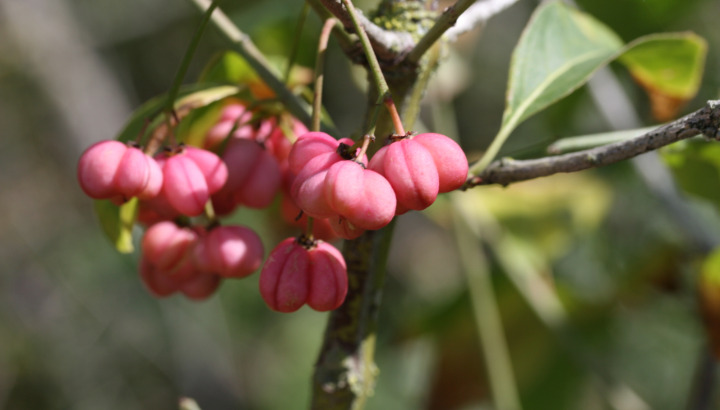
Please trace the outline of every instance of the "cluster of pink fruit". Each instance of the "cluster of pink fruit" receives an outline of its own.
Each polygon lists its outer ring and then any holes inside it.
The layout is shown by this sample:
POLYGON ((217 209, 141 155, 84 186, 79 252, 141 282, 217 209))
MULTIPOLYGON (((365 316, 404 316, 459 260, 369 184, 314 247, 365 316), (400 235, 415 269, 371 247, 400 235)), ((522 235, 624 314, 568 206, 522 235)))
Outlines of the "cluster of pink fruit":
POLYGON ((192 299, 204 299, 214 293, 223 278, 243 278, 261 267, 264 251, 259 237, 249 228, 240 226, 222 226, 212 217, 207 226, 188 224, 190 216, 231 214, 239 205, 260 209, 269 206, 278 192, 283 191, 282 214, 288 222, 302 226, 310 216, 314 218, 312 233, 282 241, 271 253, 260 275, 260 293, 270 308, 283 312, 295 311, 305 304, 318 311, 335 310, 344 300, 348 287, 345 261, 339 251, 324 241, 339 237, 350 239, 387 225, 395 215, 428 207, 440 193, 456 189, 464 183, 468 167, 465 155, 456 143, 439 133, 397 137, 377 152, 369 162, 362 149, 353 149, 351 140, 337 140, 322 132, 310 132, 295 119, 288 128, 274 118, 260 121, 240 103, 224 106, 217 123, 208 132, 201 148, 181 145, 166 149, 152 157, 135 145, 112 141, 102 141, 88 148, 79 160, 78 177, 82 189, 92 198, 110 200, 119 205, 133 197, 139 198, 138 220, 148 227, 142 240, 140 268, 141 277, 149 291, 160 298, 179 292, 192 299))
POLYGON ((366 230, 377 230, 388 224, 394 217, 410 210, 422 210, 431 205, 440 193, 455 190, 465 182, 468 170, 468 163, 463 151, 454 141, 441 134, 428 133, 391 139, 391 143, 378 151, 368 163, 367 157, 357 157, 357 152, 351 153, 346 141, 339 141, 324 133, 311 132, 304 135, 294 144, 289 156, 289 170, 294 178, 291 187, 291 197, 304 212, 315 218, 329 218, 329 223, 335 233, 345 239, 356 239, 366 230))

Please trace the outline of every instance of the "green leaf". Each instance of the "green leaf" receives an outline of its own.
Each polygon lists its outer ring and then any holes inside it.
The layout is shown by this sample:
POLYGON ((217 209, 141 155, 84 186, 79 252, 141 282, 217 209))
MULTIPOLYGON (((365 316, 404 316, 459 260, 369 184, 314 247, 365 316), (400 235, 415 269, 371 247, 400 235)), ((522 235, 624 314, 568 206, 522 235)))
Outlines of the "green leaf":
POLYGON ((620 38, 602 23, 559 2, 550 2, 538 9, 522 36, 513 54, 510 72, 508 95, 508 102, 503 116, 502 127, 514 127, 519 123, 580 86, 588 79, 590 75, 621 49, 623 44, 620 38))
POLYGON ((707 50, 707 44, 705 40, 692 32, 686 33, 672 33, 647 36, 629 45, 629 50, 622 55, 619 59, 639 82, 649 85, 661 92, 669 95, 688 99, 693 97, 697 92, 701 82, 705 57, 707 50))
MULTIPOLYGON (((521 37, 514 51, 511 63, 506 105, 500 130, 482 159, 471 168, 471 174, 478 174, 492 161, 510 134, 521 122, 562 98, 586 83, 594 72, 624 53, 652 44, 652 48, 660 48, 669 43, 670 47, 683 48, 672 45, 683 39, 697 45, 697 40, 689 40, 689 34, 654 35, 643 37, 625 46, 617 35, 601 22, 558 1, 550 1, 538 7, 521 37)), ((670 58, 665 60, 665 69, 674 69, 673 63, 689 65, 670 58)), ((648 66, 639 63, 642 52, 637 52, 630 60, 638 62, 638 68, 648 66)), ((698 64, 688 64, 696 69, 694 76, 688 75, 684 76, 699 79, 698 64)))
POLYGON ((258 77, 256 73, 243 57, 237 53, 232 51, 226 51, 215 56, 206 66, 203 70, 199 78, 199 82, 204 83, 225 84, 240 84, 258 81, 258 77))
POLYGON ((720 145, 707 143, 701 140, 687 140, 676 143, 661 150, 662 157, 669 166, 678 184, 683 190, 691 195, 708 200, 720 211, 720 167, 720 145))
POLYGON ((133 226, 137 217, 138 203, 138 198, 133 198, 120 206, 115 205, 109 200, 96 200, 94 204, 94 208, 99 219, 104 232, 120 253, 132 253, 134 249, 132 241, 132 232, 133 226))
POLYGON ((681 33, 659 34, 644 37, 628 46, 629 50, 619 57, 619 61, 626 66, 634 78, 648 93, 652 106, 654 116, 660 121, 668 121, 676 116, 681 106, 696 95, 702 79, 705 57, 707 53, 707 44, 705 40, 693 33, 681 33))
POLYGON ((569 137, 564 138, 557 140, 547 148, 547 152, 553 154, 559 154, 587 149, 627 140, 628 139, 640 136, 657 128, 656 126, 600 133, 569 137))
MULTIPOLYGON (((125 142, 137 139, 142 131, 144 137, 165 120, 163 112, 166 103, 167 95, 163 94, 152 99, 146 102, 133 112, 126 124, 115 139, 125 142)), ((177 99, 174 106, 176 110, 194 109, 202 107, 224 98, 237 94, 242 90, 237 86, 225 85, 219 86, 215 84, 203 83, 183 87, 180 92, 180 98, 177 99)))

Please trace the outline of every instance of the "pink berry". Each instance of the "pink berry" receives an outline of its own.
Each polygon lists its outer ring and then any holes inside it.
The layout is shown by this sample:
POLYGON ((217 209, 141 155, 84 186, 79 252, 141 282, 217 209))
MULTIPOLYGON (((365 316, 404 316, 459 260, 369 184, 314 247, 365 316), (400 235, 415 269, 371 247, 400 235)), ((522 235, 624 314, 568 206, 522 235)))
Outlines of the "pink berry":
POLYGON ((170 157, 165 161, 163 169, 163 175, 164 181, 162 194, 165 195, 169 203, 177 210, 181 213, 190 216, 196 216, 202 213, 210 196, 206 179, 202 171, 191 157, 183 153, 179 153, 170 157))
POLYGON ((111 199, 119 205, 132 197, 147 199, 157 196, 162 186, 163 178, 159 165, 150 157, 137 148, 128 146, 118 141, 101 141, 88 148, 82 156, 78 164, 78 179, 84 191, 94 199, 111 199))
POLYGON ((319 311, 325 311, 334 309, 340 306, 344 300, 347 292, 347 272, 346 265, 342 256, 337 250, 325 242, 319 241, 308 249, 302 245, 294 238, 288 238, 280 243, 271 253, 261 273, 260 280, 260 294, 271 309, 281 312, 294 312, 306 303, 312 308, 319 311))
POLYGON ((209 193, 212 194, 220 190, 225 184, 228 178, 228 170, 226 164, 214 153, 206 150, 189 146, 184 148, 185 155, 186 155, 192 159, 202 172, 207 184, 209 193))
POLYGON ((244 277, 250 275, 261 266, 264 252, 262 242, 256 233, 248 228, 240 226, 221 226, 213 229, 203 238, 195 249, 195 255, 198 266, 201 270, 214 273, 224 277, 244 277))
POLYGON ((321 132, 309 132, 300 136, 297 141, 293 144, 288 158, 290 170, 296 174, 299 174, 302 168, 306 165, 308 161, 321 154, 336 151, 340 142, 328 134, 321 132))
POLYGON ((327 173, 324 189, 326 198, 331 207, 341 216, 347 219, 353 225, 363 229, 374 230, 379 229, 388 224, 395 215, 396 205, 396 197, 390 184, 383 176, 369 169, 365 169, 359 164, 352 161, 341 161, 331 166, 327 173))
POLYGON ((155 160, 141 151, 140 149, 133 147, 129 147, 126 151, 120 164, 115 179, 116 183, 116 187, 122 196, 126 199, 137 196, 140 199, 148 199, 156 197, 161 190, 163 182, 163 177, 161 168, 155 160))
POLYGON ((410 139, 402 139, 380 149, 370 162, 369 168, 381 173, 388 181, 392 187, 397 197, 397 202, 404 208, 418 210, 425 209, 433 203, 438 195, 439 185, 439 178, 436 166, 431 153, 421 144, 410 139))
POLYGON ((459 188, 464 184, 468 173, 468 164, 466 156, 460 147, 456 142, 444 135, 435 133, 424 133, 413 137, 412 140, 421 144, 429 151, 432 156, 438 172, 439 178, 439 193, 449 192, 459 188))
POLYGON ((204 273, 199 273, 180 283, 178 289, 188 298, 192 300, 199 301, 204 300, 213 295, 218 288, 221 282, 221 277, 217 275, 204 273))
POLYGON ((310 262, 310 286, 307 303, 311 308, 317 311, 327 311, 335 309, 341 305, 344 301, 347 293, 347 269, 346 264, 342 255, 338 250, 329 244, 318 240, 317 247, 308 251, 310 262))
POLYGON ((198 234, 191 229, 178 227, 174 222, 165 221, 153 225, 146 231, 141 243, 141 249, 144 259, 155 269, 162 272, 171 273, 175 270, 181 268, 183 263, 192 257, 192 251, 198 240, 198 234))
POLYGON ((228 180, 225 186, 219 193, 223 195, 232 195, 235 203, 254 208, 263 208, 269 206, 280 187, 282 176, 278 163, 267 151, 254 141, 246 140, 234 140, 227 148, 222 157, 228 167, 228 180))
POLYGON ((270 308, 277 311, 287 313, 298 310, 307 300, 308 290, 308 278, 310 261, 307 250, 296 242, 295 238, 287 238, 278 245, 270 254, 261 272, 259 283, 261 295, 270 308))
POLYGON ((329 218, 330 226, 335 235, 339 237, 344 239, 349 240, 355 239, 361 236, 365 231, 365 230, 353 224, 345 218, 341 217, 329 218))
POLYGON ((88 148, 82 155, 78 163, 77 176, 82 189, 90 197, 96 199, 106 199, 118 194, 114 182, 118 167, 127 149, 126 145, 120 142, 112 141, 101 141, 88 148))
POLYGON ((150 293, 156 297, 160 298, 169 296, 177 291, 179 287, 179 282, 172 277, 161 273, 148 262, 144 257, 140 259, 139 271, 142 282, 150 293))
MULTIPOLYGON (((291 136, 286 135, 282 126, 275 126, 265 142, 265 144, 268 149, 279 162, 287 161, 293 145, 290 138, 291 136)), ((309 132, 303 123, 293 118, 292 121, 292 132, 296 138, 309 132)))

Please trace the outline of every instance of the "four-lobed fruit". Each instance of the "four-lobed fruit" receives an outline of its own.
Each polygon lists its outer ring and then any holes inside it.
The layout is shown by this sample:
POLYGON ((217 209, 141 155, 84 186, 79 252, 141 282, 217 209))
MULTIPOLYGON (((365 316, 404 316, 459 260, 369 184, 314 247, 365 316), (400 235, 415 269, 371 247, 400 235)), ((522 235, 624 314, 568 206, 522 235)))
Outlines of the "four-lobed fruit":
MULTIPOLYGON (((103 141, 88 148, 78 163, 78 178, 84 191, 91 197, 120 203, 134 196, 142 198, 139 219, 149 227, 143 239, 139 273, 149 291, 160 298, 179 292, 194 300, 202 300, 213 294, 224 278, 242 278, 258 269, 262 262, 263 248, 259 238, 249 227, 219 226, 206 231, 200 228, 182 228, 168 221, 182 215, 197 216, 203 212, 210 197, 219 215, 227 214, 240 204, 259 208, 268 206, 285 177, 290 198, 283 198, 283 210, 285 218, 316 216, 315 232, 320 237, 358 238, 365 230, 380 229, 395 216, 411 209, 421 210, 432 204, 439 193, 457 189, 464 183, 468 168, 465 154, 455 142, 441 134, 429 133, 402 138, 379 150, 369 163, 364 156, 360 162, 348 158, 340 143, 353 144, 350 140, 337 140, 322 132, 307 132, 296 119, 292 124, 296 135, 303 133, 293 145, 275 119, 261 122, 257 128, 247 126, 251 116, 243 106, 228 106, 220 116, 225 129, 213 128, 218 135, 224 132, 223 141, 233 127, 237 128, 224 148, 223 158, 207 150, 183 146, 152 158, 137 148, 115 141, 103 141), (317 227, 325 227, 322 235, 317 227)), ((323 241, 310 242, 289 238, 273 250, 261 273, 260 288, 263 298, 274 311, 291 312, 306 304, 318 311, 335 309, 343 302, 347 288, 346 265, 339 251, 323 241)), ((217 135, 208 134, 206 146, 219 146, 217 135)))
POLYGON ((439 193, 449 192, 462 186, 467 176, 468 168, 467 160, 461 148, 452 140, 444 135, 433 133, 427 133, 407 137, 381 148, 370 161, 368 168, 382 174, 390 183, 397 197, 397 208, 395 213, 399 215, 411 210, 423 210, 433 203, 439 193))
POLYGON ((271 253, 261 272, 259 284, 261 296, 269 307, 276 311, 285 313, 294 312, 305 304, 318 311, 326 311, 335 309, 343 303, 347 292, 347 268, 341 253, 337 249, 322 241, 317 241, 311 244, 301 244, 297 238, 286 238, 271 253))
POLYGON ((82 155, 78 162, 77 176, 81 187, 88 196, 95 199, 111 199, 116 202, 121 203, 133 197, 137 197, 141 199, 150 199, 159 194, 163 184, 163 176, 158 165, 155 160, 137 148, 117 141, 106 141, 98 142, 87 149, 82 155))
POLYGON ((163 221, 150 226, 146 231, 141 242, 140 276, 150 292, 157 297, 164 297, 180 291, 189 298, 196 300, 205 299, 214 293, 223 278, 241 278, 249 275, 259 268, 262 263, 264 251, 261 240, 253 230, 242 226, 217 226, 208 231, 200 227, 181 227, 170 221, 163 221))

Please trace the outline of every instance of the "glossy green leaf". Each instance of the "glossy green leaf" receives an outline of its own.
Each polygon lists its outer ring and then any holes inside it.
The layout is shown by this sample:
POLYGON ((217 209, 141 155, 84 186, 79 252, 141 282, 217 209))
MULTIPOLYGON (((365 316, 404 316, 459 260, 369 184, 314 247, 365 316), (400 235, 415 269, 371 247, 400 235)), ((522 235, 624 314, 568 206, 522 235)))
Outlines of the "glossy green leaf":
MULTIPOLYGON (((475 174, 483 170, 494 158, 510 134, 521 122, 562 98, 586 83, 594 72, 624 53, 652 44, 653 49, 669 44, 673 48, 680 38, 687 38, 688 34, 656 35, 642 37, 625 46, 619 37, 601 22, 558 1, 552 1, 539 6, 530 21, 513 53, 508 84, 507 101, 500 130, 480 162, 472 167, 471 173, 475 174)), ((666 70, 677 59, 666 59, 666 70)), ((642 51, 629 59, 638 62, 642 51)))
POLYGON ((707 50, 707 44, 705 40, 693 33, 677 33, 661 34, 643 37, 640 41, 634 42, 629 45, 629 50, 619 57, 619 61, 624 64, 635 78, 643 84, 665 94, 686 99, 692 98, 696 94, 701 82, 705 57, 707 50))
MULTIPOLYGON (((166 103, 167 96, 164 94, 148 101, 139 107, 130 117, 126 124, 117 136, 116 139, 120 141, 128 141, 137 139, 141 132, 144 136, 165 120, 162 112, 166 103)), ((193 109, 202 107, 224 98, 237 94, 241 89, 237 86, 226 85, 220 86, 214 84, 206 83, 182 87, 179 96, 174 106, 176 110, 193 109)))
POLYGON ((591 17, 567 6, 560 2, 550 2, 538 9, 527 27, 514 52, 511 64, 507 104, 503 117, 503 128, 514 127, 522 121, 582 85, 594 71, 621 49, 623 44, 620 38, 603 24, 591 17))
POLYGON ((707 52, 707 44, 705 40, 693 33, 680 33, 661 34, 643 37, 638 44, 631 43, 628 50, 619 59, 628 69, 636 81, 645 89, 649 96, 654 117, 659 121, 668 121, 678 116, 679 111, 685 103, 697 94, 702 78, 704 63, 707 52))
POLYGON ((117 206, 108 200, 96 200, 94 204, 94 208, 99 219, 104 232, 120 253, 132 253, 134 249, 132 238, 132 230, 137 217, 138 203, 137 198, 133 198, 121 206, 117 206))

